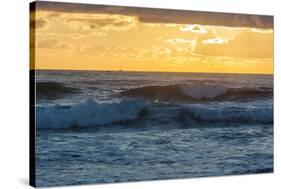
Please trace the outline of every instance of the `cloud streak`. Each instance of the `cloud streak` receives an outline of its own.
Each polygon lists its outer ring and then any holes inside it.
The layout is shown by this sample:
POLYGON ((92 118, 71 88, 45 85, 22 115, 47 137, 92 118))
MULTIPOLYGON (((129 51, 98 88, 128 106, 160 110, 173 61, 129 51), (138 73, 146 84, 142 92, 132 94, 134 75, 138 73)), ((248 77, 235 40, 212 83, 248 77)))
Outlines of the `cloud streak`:
POLYGON ((203 44, 223 44, 228 42, 228 40, 218 37, 214 38, 213 38, 205 40, 202 41, 203 44))
POLYGON ((236 27, 244 27, 267 28, 273 28, 273 16, 243 14, 241 14, 210 12, 195 11, 162 9, 146 8, 142 8, 130 7, 118 6, 96 5, 85 4, 65 3, 38 1, 37 0, 35 7, 31 8, 31 11, 38 10, 59 12, 78 13, 94 13, 115 14, 131 16, 135 16, 140 22, 149 23, 167 23, 188 24, 211 25, 219 26, 236 27))
POLYGON ((252 32, 250 31, 245 31, 237 34, 233 40, 228 40, 210 35, 206 38, 198 38, 198 42, 195 48, 194 53, 207 56, 229 57, 242 58, 262 58, 264 59, 273 57, 273 35, 265 33, 252 32))
POLYGON ((49 22, 45 19, 41 18, 37 19, 30 19, 30 29, 34 30, 35 29, 45 29, 47 27, 48 23, 49 22))
POLYGON ((187 25, 183 27, 180 28, 180 31, 185 32, 200 33, 204 34, 209 32, 202 26, 197 24, 194 25, 187 25))
POLYGON ((59 42, 58 40, 52 39, 47 39, 45 40, 39 41, 37 45, 37 48, 50 49, 62 49, 66 50, 71 48, 70 47, 68 44, 59 42))
POLYGON ((88 15, 88 17, 86 18, 81 18, 79 17, 75 18, 70 18, 66 19, 66 24, 74 28, 81 28, 85 30, 91 29, 94 30, 102 30, 107 31, 111 30, 122 31, 129 29, 136 26, 136 24, 137 20, 133 17, 126 16, 122 15, 114 15, 98 14, 94 14, 92 15, 88 15))
POLYGON ((176 38, 172 39, 168 39, 164 41, 166 43, 171 45, 184 44, 188 44, 193 43, 196 41, 192 39, 193 40, 188 39, 176 38))

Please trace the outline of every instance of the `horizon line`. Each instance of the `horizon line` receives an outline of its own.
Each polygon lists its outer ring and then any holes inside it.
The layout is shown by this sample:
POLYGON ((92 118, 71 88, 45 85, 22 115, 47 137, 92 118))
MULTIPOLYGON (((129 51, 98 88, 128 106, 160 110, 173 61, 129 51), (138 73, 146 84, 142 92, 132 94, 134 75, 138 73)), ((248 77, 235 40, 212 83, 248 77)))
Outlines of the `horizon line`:
POLYGON ((60 69, 44 68, 37 69, 33 68, 28 69, 31 71, 67 71, 84 71, 101 72, 139 72, 156 73, 178 73, 201 74, 229 74, 246 75, 274 75, 274 71, 273 73, 255 73, 231 72, 192 72, 184 71, 180 72, 174 71, 157 71, 139 70, 141 71, 135 70, 121 70, 123 69, 117 70, 102 70, 84 69, 66 69, 58 68, 60 69))

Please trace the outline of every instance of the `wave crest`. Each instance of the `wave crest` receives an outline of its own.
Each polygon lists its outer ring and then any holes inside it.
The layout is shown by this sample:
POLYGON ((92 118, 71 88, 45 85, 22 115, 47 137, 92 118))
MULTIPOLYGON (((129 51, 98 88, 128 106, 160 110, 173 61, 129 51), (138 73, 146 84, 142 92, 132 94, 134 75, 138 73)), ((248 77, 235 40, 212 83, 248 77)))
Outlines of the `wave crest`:
POLYGON ((79 91, 80 90, 72 87, 66 86, 64 84, 56 82, 39 82, 37 83, 36 84, 36 96, 39 100, 42 99, 56 99, 64 97, 67 94, 75 93, 79 91))
POLYGON ((235 88, 227 87, 220 84, 212 83, 206 82, 208 83, 185 84, 181 84, 161 86, 148 86, 132 89, 127 90, 120 93, 120 96, 136 97, 140 97, 151 100, 174 101, 174 100, 183 101, 212 101, 235 100, 248 100, 258 98, 263 98, 272 97, 273 93, 272 88, 235 88))
POLYGON ((196 122, 212 124, 213 123, 227 123, 231 124, 236 123, 256 123, 269 124, 273 123, 273 107, 243 107, 245 108, 237 107, 214 107, 208 106, 208 108, 201 106, 187 106, 182 109, 179 114, 179 120, 183 122, 190 123, 196 122))
POLYGON ((36 112, 36 129, 49 129, 62 128, 83 127, 87 127, 104 125, 118 123, 122 123, 134 120, 136 119, 144 113, 146 109, 145 101, 138 99, 134 100, 124 100, 120 102, 112 103, 104 103, 100 104, 92 100, 87 101, 87 102, 71 106, 63 106, 59 105, 47 107, 37 107, 36 112))

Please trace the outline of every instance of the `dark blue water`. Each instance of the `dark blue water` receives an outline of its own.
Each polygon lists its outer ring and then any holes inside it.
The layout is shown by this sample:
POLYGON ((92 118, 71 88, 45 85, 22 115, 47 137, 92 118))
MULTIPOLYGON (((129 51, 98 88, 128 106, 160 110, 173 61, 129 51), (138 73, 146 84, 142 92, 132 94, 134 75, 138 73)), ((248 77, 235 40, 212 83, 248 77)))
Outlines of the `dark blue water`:
POLYGON ((151 180, 213 176, 273 172, 273 77, 266 75, 197 74, 179 73, 148 73, 124 72, 48 71, 37 71, 36 76, 37 87, 36 122, 37 131, 36 146, 36 186, 49 186, 151 180))

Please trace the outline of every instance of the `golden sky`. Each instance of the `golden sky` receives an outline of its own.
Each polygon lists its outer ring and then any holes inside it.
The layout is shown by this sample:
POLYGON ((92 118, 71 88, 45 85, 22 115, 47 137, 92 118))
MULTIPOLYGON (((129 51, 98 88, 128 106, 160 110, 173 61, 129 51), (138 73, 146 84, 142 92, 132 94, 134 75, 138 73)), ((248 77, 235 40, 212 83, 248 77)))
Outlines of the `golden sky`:
POLYGON ((31 5, 31 52, 35 57, 35 69, 64 69, 87 70, 113 70, 136 71, 205 72, 234 73, 260 73, 273 74, 273 17, 267 16, 232 14, 153 9, 77 4, 41 2, 36 2, 35 9, 31 5))

